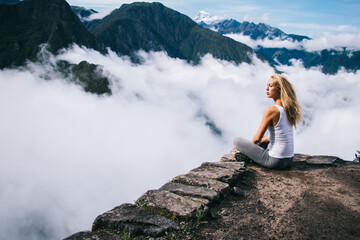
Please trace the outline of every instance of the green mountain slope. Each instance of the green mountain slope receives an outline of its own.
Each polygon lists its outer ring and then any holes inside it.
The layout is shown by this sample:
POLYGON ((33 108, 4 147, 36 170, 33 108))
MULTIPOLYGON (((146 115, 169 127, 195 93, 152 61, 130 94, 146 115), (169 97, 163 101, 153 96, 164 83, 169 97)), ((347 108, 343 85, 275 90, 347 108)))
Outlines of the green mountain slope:
POLYGON ((65 0, 26 0, 14 5, 0 5, 0 68, 8 67, 14 65, 23 65, 26 59, 35 60, 41 43, 49 43, 49 49, 52 53, 56 53, 60 49, 68 46, 73 43, 102 51, 104 48, 102 43, 96 39, 93 35, 88 32, 81 22, 72 11, 70 7, 65 0))
POLYGON ((221 35, 208 29, 203 28, 186 16, 166 7, 159 3, 141 3, 136 3, 123 5, 104 18, 87 24, 89 31, 101 40, 114 51, 120 54, 133 56, 134 51, 142 49, 146 51, 166 51, 170 57, 185 59, 190 62, 198 63, 201 57, 208 53, 212 54, 215 58, 231 61, 238 63, 245 62, 250 63, 251 59, 250 54, 257 54, 248 46, 221 35))

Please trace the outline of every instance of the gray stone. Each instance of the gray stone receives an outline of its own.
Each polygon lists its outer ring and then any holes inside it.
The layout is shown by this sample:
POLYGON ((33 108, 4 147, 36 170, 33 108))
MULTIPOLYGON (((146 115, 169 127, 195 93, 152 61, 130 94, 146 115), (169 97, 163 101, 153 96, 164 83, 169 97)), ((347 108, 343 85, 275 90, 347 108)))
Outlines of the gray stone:
POLYGON ((204 165, 213 166, 227 168, 242 172, 246 170, 244 162, 223 162, 219 161, 221 162, 206 162, 201 165, 204 165))
POLYGON ((123 204, 101 215, 96 218, 93 224, 92 230, 93 232, 101 230, 108 231, 116 234, 122 236, 125 232, 129 232, 133 236, 143 235, 150 236, 159 236, 170 230, 179 229, 179 225, 173 221, 159 214, 146 210, 141 207, 131 204, 123 204))
POLYGON ((235 157, 235 153, 229 153, 227 154, 226 154, 222 156, 220 161, 223 162, 237 162, 236 158, 235 157))
POLYGON ((104 231, 95 232, 87 231, 83 231, 72 235, 64 239, 65 240, 121 240, 121 238, 111 233, 104 231))
POLYGON ((339 160, 339 158, 335 156, 326 156, 322 155, 320 156, 314 155, 312 156, 308 156, 310 157, 306 158, 306 163, 316 165, 330 165, 334 164, 336 160, 339 160))
POLYGON ((294 154, 293 162, 302 162, 306 161, 306 159, 310 157, 310 155, 302 154, 294 154))
POLYGON ((205 205, 209 203, 209 200, 204 199, 185 196, 181 196, 168 191, 162 190, 150 190, 140 197, 141 201, 146 202, 145 208, 162 214, 171 217, 176 216, 188 218, 194 217, 197 211, 205 209, 205 205))
POLYGON ((220 193, 223 193, 229 190, 229 184, 216 180, 203 177, 186 174, 184 175, 179 175, 172 179, 172 182, 177 182, 189 185, 205 187, 220 193))
POLYGON ((186 196, 196 197, 205 198, 211 201, 218 200, 220 197, 220 193, 217 192, 208 188, 199 186, 193 186, 185 184, 173 182, 169 182, 164 185, 159 189, 161 190, 165 190, 179 195, 186 196))
POLYGON ((187 174, 200 177, 204 177, 209 179, 213 179, 221 181, 228 183, 230 183, 237 179, 240 174, 240 172, 239 172, 234 169, 225 168, 212 163, 203 163, 201 166, 192 170, 187 174))
POLYGON ((235 147, 229 152, 230 154, 239 152, 239 150, 235 147))

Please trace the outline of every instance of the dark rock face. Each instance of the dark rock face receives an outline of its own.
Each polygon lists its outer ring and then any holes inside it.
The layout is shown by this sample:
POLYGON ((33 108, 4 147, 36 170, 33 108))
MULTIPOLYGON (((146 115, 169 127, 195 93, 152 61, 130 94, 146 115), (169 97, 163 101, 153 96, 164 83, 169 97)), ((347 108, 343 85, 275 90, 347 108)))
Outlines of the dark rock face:
POLYGON ((102 66, 93 64, 83 61, 78 64, 71 64, 66 61, 57 61, 56 66, 57 70, 66 78, 70 78, 72 82, 81 85, 86 92, 88 92, 100 95, 105 94, 111 95, 112 93, 110 87, 110 82, 108 78, 104 76, 103 69, 102 71, 102 66))
POLYGON ((92 231, 97 232, 101 230, 105 231, 109 231, 121 236, 124 232, 128 231, 134 236, 139 235, 158 236, 164 234, 166 231, 177 230, 179 229, 179 225, 173 221, 161 215, 151 212, 147 211, 144 209, 135 205, 129 204, 123 204, 101 215, 96 218, 93 224, 92 231))
POLYGON ((39 49, 39 44, 48 43, 50 52, 55 53, 60 49, 64 48, 73 43, 95 49, 100 51, 104 51, 104 47, 102 43, 97 40, 94 36, 87 31, 80 21, 72 11, 70 7, 65 0, 26 0, 14 5, 0 5, 0 37, 0 68, 8 67, 13 65, 18 66, 24 64, 26 59, 35 60, 39 49))

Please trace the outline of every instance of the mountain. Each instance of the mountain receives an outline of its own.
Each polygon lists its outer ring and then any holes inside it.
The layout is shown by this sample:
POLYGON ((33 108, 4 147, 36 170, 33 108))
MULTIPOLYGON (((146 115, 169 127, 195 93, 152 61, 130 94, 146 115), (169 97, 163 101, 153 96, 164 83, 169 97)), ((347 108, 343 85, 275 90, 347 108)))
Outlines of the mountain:
POLYGON ((99 95, 104 95, 102 94, 111 95, 112 93, 110 87, 110 83, 108 78, 103 75, 104 70, 102 66, 93 64, 83 61, 78 64, 71 64, 66 61, 61 60, 56 62, 55 70, 60 73, 62 73, 63 77, 68 79, 73 82, 83 87, 84 91, 99 95))
POLYGON ((138 2, 130 4, 124 4, 103 19, 94 21, 87 25, 89 31, 102 41, 114 51, 120 54, 129 55, 135 58, 134 52, 141 49, 147 51, 166 51, 170 57, 184 59, 195 64, 199 62, 201 57, 208 53, 212 54, 215 58, 231 61, 237 63, 246 62, 251 63, 251 54, 256 54, 251 48, 244 44, 235 41, 220 34, 200 26, 186 16, 166 7, 160 3, 151 3, 138 2))
MULTIPOLYGON (((293 59, 302 61, 305 68, 320 67, 323 73, 329 74, 333 74, 337 73, 339 69, 343 68, 349 71, 355 71, 360 69, 360 51, 355 51, 344 48, 340 50, 330 49, 326 49, 319 51, 306 51, 306 49, 269 48, 259 46, 254 50, 257 52, 275 66, 280 65, 291 65, 293 59)), ((249 37, 254 40, 261 40, 268 39, 272 40, 276 39, 285 40, 292 42, 300 42, 312 39, 308 37, 300 35, 288 34, 277 28, 275 28, 263 23, 256 24, 245 21, 241 23, 233 19, 222 19, 218 17, 214 17, 202 10, 194 19, 199 25, 213 30, 222 34, 242 34, 249 37)))
POLYGON ((277 28, 275 28, 263 23, 256 24, 252 22, 245 21, 241 23, 236 20, 232 19, 220 19, 217 17, 213 17, 208 13, 201 11, 194 19, 198 24, 206 28, 212 29, 222 34, 228 34, 233 33, 238 34, 242 33, 243 35, 248 36, 254 40, 263 39, 267 38, 270 39, 280 38, 281 40, 300 41, 311 38, 304 36, 292 34, 287 34, 277 28))
POLYGON ((18 3, 22 1, 20 0, 0 0, 0 4, 17 4, 18 3))
POLYGON ((351 71, 355 71, 360 69, 360 51, 353 51, 344 49, 340 51, 332 49, 330 50, 325 49, 319 52, 308 52, 304 50, 291 49, 281 48, 263 48, 261 47, 256 51, 270 61, 274 65, 292 65, 291 60, 293 59, 303 61, 304 67, 308 69, 312 67, 321 67, 322 72, 328 74, 336 74, 339 69, 343 68, 351 71))
POLYGON ((92 9, 87 9, 83 7, 77 6, 71 6, 72 11, 76 14, 81 21, 86 21, 88 17, 92 15, 92 14, 99 13, 96 10, 92 9))
POLYGON ((39 45, 46 43, 50 45, 48 47, 50 52, 55 53, 59 50, 68 46, 73 43, 95 49, 100 51, 104 51, 104 45, 86 30, 77 16, 72 12, 71 8, 65 0, 26 0, 13 5, 0 5, 0 37, 0 69, 6 67, 23 65, 26 59, 35 60, 39 51, 39 45))

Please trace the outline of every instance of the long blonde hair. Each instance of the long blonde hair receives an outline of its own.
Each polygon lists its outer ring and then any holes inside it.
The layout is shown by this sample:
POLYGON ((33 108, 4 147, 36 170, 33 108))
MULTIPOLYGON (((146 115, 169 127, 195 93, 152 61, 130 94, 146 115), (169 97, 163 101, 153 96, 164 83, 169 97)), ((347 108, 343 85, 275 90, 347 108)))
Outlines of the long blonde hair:
POLYGON ((279 88, 280 92, 280 98, 283 106, 287 114, 288 119, 292 125, 296 127, 296 124, 300 122, 301 120, 302 114, 301 107, 298 102, 297 100, 296 93, 292 85, 287 79, 287 78, 279 74, 275 74, 270 77, 274 80, 275 85, 279 88))

